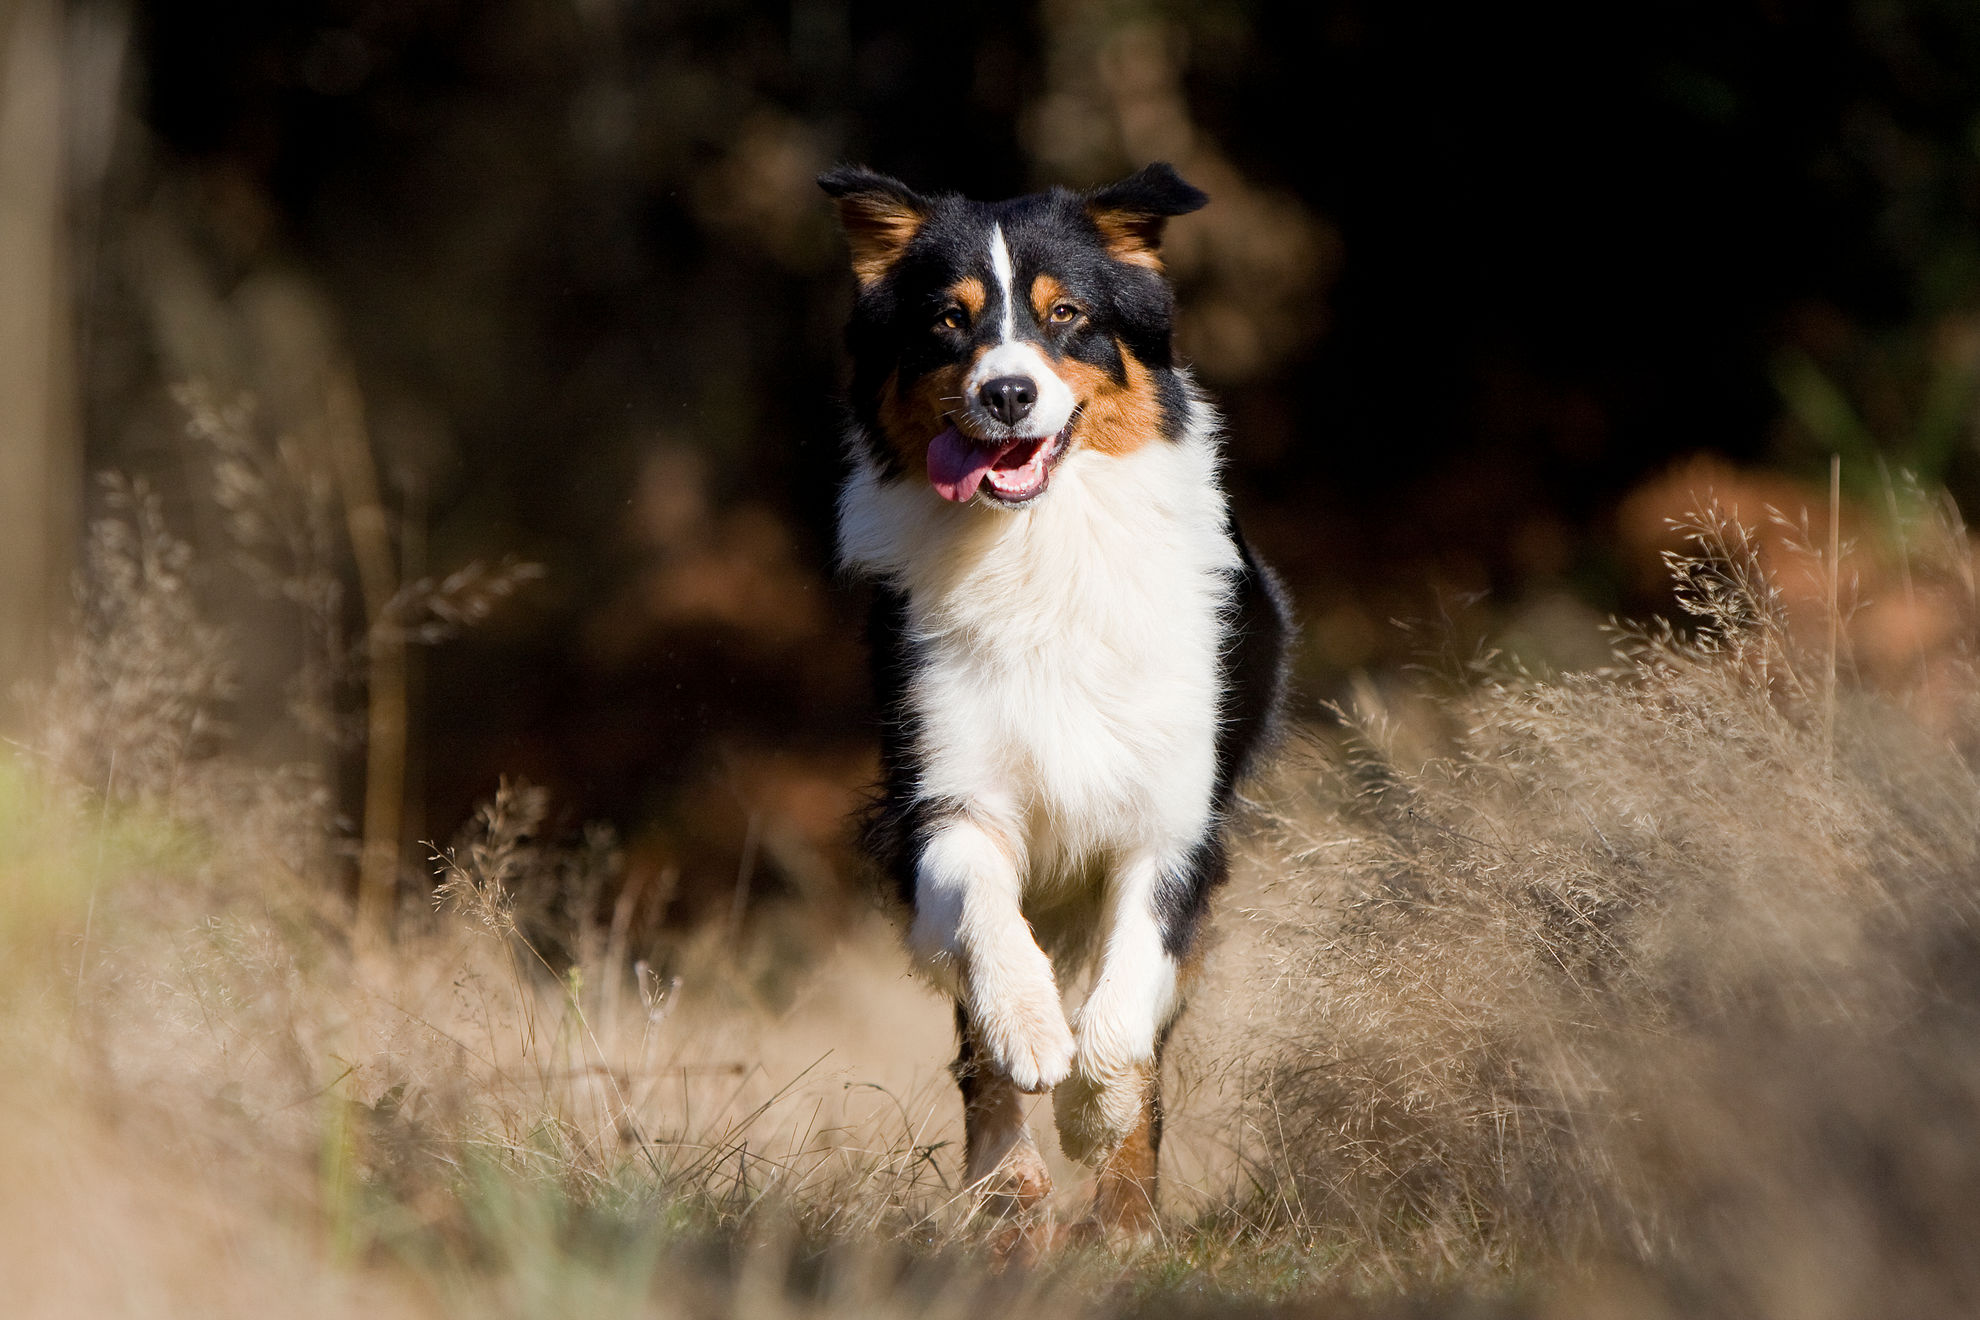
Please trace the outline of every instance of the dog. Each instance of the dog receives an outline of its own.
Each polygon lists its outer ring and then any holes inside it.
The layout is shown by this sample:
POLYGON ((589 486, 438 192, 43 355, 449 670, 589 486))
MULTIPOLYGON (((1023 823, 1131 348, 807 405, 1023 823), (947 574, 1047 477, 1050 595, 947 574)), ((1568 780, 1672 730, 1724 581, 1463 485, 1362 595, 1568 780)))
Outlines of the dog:
POLYGON ((849 325, 848 471, 837 498, 841 569, 875 584, 869 638, 881 730, 881 782, 862 842, 911 912, 907 945, 920 970, 955 997, 968 1183, 992 1215, 1037 1220, 1051 1180, 1024 1118, 1024 1095, 1049 1091, 1064 1152, 1099 1170, 1089 1230, 1144 1238, 1154 1232, 1161 1054, 1196 971, 1209 897, 1227 876, 1226 834, 1236 787, 1272 737, 1285 690, 1288 614, 1283 588, 1241 537, 1221 481, 1220 419, 1171 350, 1174 301, 1159 252, 1166 222, 1209 199, 1160 162, 1084 195, 1060 189, 996 203, 919 194, 898 180, 852 166, 819 177, 841 216, 857 287, 849 325), (1091 987, 1069 1023, 1061 990, 1090 969, 1091 987))

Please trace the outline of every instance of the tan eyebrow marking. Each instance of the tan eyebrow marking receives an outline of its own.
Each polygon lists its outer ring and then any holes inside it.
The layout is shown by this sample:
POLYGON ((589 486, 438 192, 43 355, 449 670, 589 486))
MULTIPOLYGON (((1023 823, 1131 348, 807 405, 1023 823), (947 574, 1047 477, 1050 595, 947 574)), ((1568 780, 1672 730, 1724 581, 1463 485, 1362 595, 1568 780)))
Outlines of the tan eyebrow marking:
POLYGON ((1050 273, 1041 273, 1034 278, 1030 293, 1030 303, 1040 326, 1047 324, 1052 307, 1066 300, 1066 292, 1063 285, 1050 273))
POLYGON ((959 281, 949 289, 949 294, 967 310, 972 324, 979 319, 987 302, 987 289, 981 280, 973 276, 968 276, 959 281))

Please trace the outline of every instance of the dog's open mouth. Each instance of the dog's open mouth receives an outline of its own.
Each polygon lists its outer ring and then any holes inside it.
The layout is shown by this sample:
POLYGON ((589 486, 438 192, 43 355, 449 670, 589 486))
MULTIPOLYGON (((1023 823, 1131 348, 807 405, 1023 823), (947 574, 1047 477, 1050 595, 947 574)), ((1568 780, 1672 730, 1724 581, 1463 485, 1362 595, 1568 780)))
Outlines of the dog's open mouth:
POLYGON ((1070 423, 1056 435, 980 442, 951 426, 933 439, 928 446, 927 463, 930 480, 942 498, 966 504, 980 489, 989 498, 1002 504, 1022 504, 1041 494, 1049 481, 1051 468, 1065 447, 1071 428, 1070 423))

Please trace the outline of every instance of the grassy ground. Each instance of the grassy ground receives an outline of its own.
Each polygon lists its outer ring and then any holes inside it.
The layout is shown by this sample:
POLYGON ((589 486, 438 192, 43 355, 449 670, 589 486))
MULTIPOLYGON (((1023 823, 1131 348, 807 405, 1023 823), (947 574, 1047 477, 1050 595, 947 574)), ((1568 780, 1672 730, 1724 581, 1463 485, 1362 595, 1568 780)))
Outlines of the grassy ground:
POLYGON ((1266 787, 1207 985, 1176 1054, 1164 1242, 1128 1256, 1073 1250, 1000 1274, 960 1189, 946 1012, 910 979, 880 919, 822 930, 800 906, 666 947, 639 947, 609 903, 619 863, 609 834, 548 840, 542 794, 508 784, 432 863, 441 904, 408 903, 391 943, 357 940, 337 883, 351 851, 314 773, 253 766, 227 728, 228 640, 202 624, 189 558, 140 491, 126 490, 93 543, 93 586, 76 655, 35 705, 37 735, 0 759, 0 1109, 0 1283, 12 1314, 485 1316, 1292 1315, 1966 1315, 1980 1296, 1980 961, 1980 685, 1973 668, 1980 623, 1969 540, 1922 504, 1855 550, 1858 587, 1807 537, 1707 518, 1675 568, 1691 613, 1684 628, 1621 636, 1612 672, 1541 678, 1474 656, 1441 680, 1367 687, 1338 734, 1297 747, 1266 787))

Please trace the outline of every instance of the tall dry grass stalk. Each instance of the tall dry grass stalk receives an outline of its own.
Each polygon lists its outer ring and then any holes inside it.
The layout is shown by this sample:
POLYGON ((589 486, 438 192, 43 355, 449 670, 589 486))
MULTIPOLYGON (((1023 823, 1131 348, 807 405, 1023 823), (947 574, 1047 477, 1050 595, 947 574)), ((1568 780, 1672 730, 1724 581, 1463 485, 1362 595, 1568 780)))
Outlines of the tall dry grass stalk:
POLYGON ((182 783, 210 766, 229 729, 229 705, 237 687, 229 637, 209 620, 197 597, 192 548, 166 528, 161 500, 145 483, 111 475, 102 481, 103 516, 92 524, 84 549, 85 569, 76 604, 73 640, 51 680, 28 704, 35 746, 70 782, 109 798, 135 797, 171 802, 182 783))
POLYGON ((1257 1183, 1249 1214, 1333 1254, 1363 1278, 1528 1277, 1623 1263, 1650 1276, 1675 1313, 1796 1317, 1969 1314, 1980 1301, 1980 1066, 1980 625, 1971 541, 1953 519, 1898 547, 1908 593, 1936 610, 1932 645, 1905 691, 1874 691, 1850 675, 1851 612, 1838 586, 1840 539, 1795 553, 1831 586, 1827 618, 1799 627, 1754 532, 1709 511, 1689 528, 1691 551, 1669 558, 1689 624, 1620 635, 1614 671, 1543 681, 1481 661, 1453 694, 1400 708, 1369 694, 1347 718, 1349 736, 1279 808, 1261 860, 1270 988, 1255 1014, 1271 1035, 1240 1061, 1254 1090, 1244 1114, 1257 1183))
POLYGON ((364 774, 357 856, 357 927, 370 939, 389 934, 407 876, 402 838, 409 729, 408 647, 441 643, 484 621, 526 584, 542 577, 541 566, 504 557, 498 562, 471 561, 446 576, 402 580, 393 543, 393 522, 381 498, 360 398, 346 371, 332 370, 314 444, 290 435, 263 436, 248 395, 222 401, 204 382, 188 382, 174 389, 190 435, 205 449, 213 469, 213 496, 235 550, 234 563, 263 596, 289 605, 302 637, 287 708, 310 748, 309 761, 327 781, 335 777, 338 757, 354 746, 362 750, 364 774), (346 546, 357 567, 362 618, 355 641, 348 636, 343 569, 346 546), (362 720, 348 719, 344 708, 361 700, 362 720))

